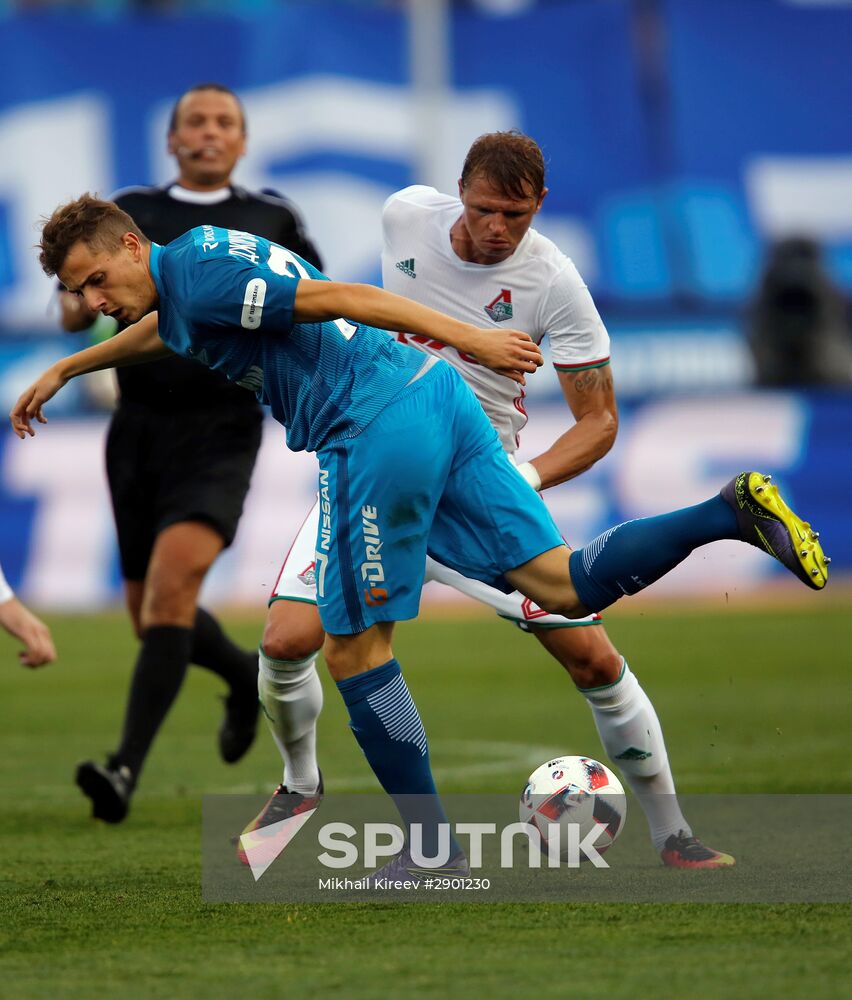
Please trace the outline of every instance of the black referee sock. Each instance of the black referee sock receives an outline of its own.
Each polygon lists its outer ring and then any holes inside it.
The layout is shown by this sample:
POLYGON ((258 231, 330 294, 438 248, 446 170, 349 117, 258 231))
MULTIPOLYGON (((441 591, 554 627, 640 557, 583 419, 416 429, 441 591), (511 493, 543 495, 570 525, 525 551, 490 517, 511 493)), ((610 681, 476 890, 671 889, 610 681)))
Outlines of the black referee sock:
POLYGON ((249 652, 239 647, 228 638, 218 621, 206 610, 198 607, 192 634, 192 645, 190 659, 192 663, 204 667, 222 678, 236 695, 245 694, 253 704, 257 697, 258 655, 256 651, 249 652))
POLYGON ((137 780, 154 738, 177 695, 186 673, 192 645, 192 629, 178 626, 153 626, 146 631, 134 670, 126 712, 121 744, 110 760, 110 766, 127 765, 137 780))

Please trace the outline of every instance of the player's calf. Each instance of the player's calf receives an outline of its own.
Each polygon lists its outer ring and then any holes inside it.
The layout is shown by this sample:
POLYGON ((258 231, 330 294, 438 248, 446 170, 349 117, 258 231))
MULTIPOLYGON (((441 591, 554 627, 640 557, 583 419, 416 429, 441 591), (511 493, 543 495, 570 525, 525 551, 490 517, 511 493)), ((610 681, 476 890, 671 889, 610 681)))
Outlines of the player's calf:
POLYGON ((618 679, 622 668, 622 658, 609 639, 603 625, 597 624, 571 627, 540 629, 530 629, 539 641, 564 668, 579 689, 592 689, 615 683, 618 679))
POLYGON ((299 661, 283 661, 271 659, 262 648, 259 654, 258 694, 259 701, 283 760, 285 781, 289 791, 311 796, 319 784, 319 772, 316 754, 316 722, 322 708, 323 698, 322 688, 315 666, 315 654, 299 661))

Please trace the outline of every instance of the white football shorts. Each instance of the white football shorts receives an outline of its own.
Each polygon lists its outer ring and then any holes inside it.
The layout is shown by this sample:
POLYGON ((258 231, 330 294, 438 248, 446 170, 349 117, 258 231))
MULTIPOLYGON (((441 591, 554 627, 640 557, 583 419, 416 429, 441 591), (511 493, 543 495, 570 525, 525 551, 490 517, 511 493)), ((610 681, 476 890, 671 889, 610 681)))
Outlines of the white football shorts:
MULTIPOLYGON (((507 594, 482 582, 470 579, 427 556, 425 582, 436 581, 493 608, 499 616, 511 621, 524 631, 534 628, 555 628, 578 627, 601 624, 601 616, 597 613, 581 619, 570 619, 547 613, 517 591, 507 594)), ((319 504, 317 501, 303 523, 285 559, 269 600, 269 604, 279 600, 290 600, 316 604, 315 554, 319 520, 319 504)))

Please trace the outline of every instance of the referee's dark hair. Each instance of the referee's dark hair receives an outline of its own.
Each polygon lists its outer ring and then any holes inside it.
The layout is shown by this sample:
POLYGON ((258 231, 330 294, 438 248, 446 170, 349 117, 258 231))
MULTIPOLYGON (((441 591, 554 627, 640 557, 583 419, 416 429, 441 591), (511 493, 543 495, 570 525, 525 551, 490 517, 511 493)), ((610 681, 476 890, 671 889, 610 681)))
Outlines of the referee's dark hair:
POLYGON ((98 252, 115 250, 121 245, 122 237, 129 232, 135 234, 144 245, 150 242, 129 215, 112 202, 99 199, 87 193, 74 201, 58 207, 42 227, 42 237, 38 246, 40 250, 39 261, 45 274, 49 276, 57 275, 73 245, 82 241, 91 251, 98 252))
POLYGON ((517 130, 484 134, 474 141, 467 154, 461 174, 462 187, 466 187, 475 176, 483 176, 509 197, 521 199, 528 197, 530 193, 523 185, 528 184, 532 194, 538 199, 545 187, 545 166, 543 154, 535 140, 517 130))
POLYGON ((238 96, 231 88, 216 82, 204 82, 195 85, 186 90, 177 98, 172 108, 169 121, 169 133, 175 132, 178 126, 178 120, 180 105, 184 98, 191 94, 206 91, 212 91, 229 95, 234 99, 239 109, 243 135, 247 133, 246 116, 242 102, 238 96))

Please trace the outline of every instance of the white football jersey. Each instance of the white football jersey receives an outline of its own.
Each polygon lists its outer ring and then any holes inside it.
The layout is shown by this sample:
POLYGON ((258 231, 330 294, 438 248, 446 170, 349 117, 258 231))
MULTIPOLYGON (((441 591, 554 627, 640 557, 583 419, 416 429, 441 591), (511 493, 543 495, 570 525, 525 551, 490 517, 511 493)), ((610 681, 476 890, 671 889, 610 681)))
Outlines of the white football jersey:
MULTIPOLYGON (((450 229, 463 212, 459 198, 445 195, 430 187, 414 185, 393 194, 384 205, 382 271, 384 288, 479 327, 510 328, 528 333, 537 344, 548 334, 553 362, 558 371, 572 371, 601 366, 609 361, 609 336, 590 295, 574 264, 549 240, 531 228, 512 255, 501 263, 483 265, 460 260, 450 244, 450 229)), ((481 365, 472 357, 428 338, 400 334, 400 339, 450 362, 462 373, 497 430, 505 450, 511 454, 518 448, 518 435, 528 419, 523 405, 523 387, 481 365)))

